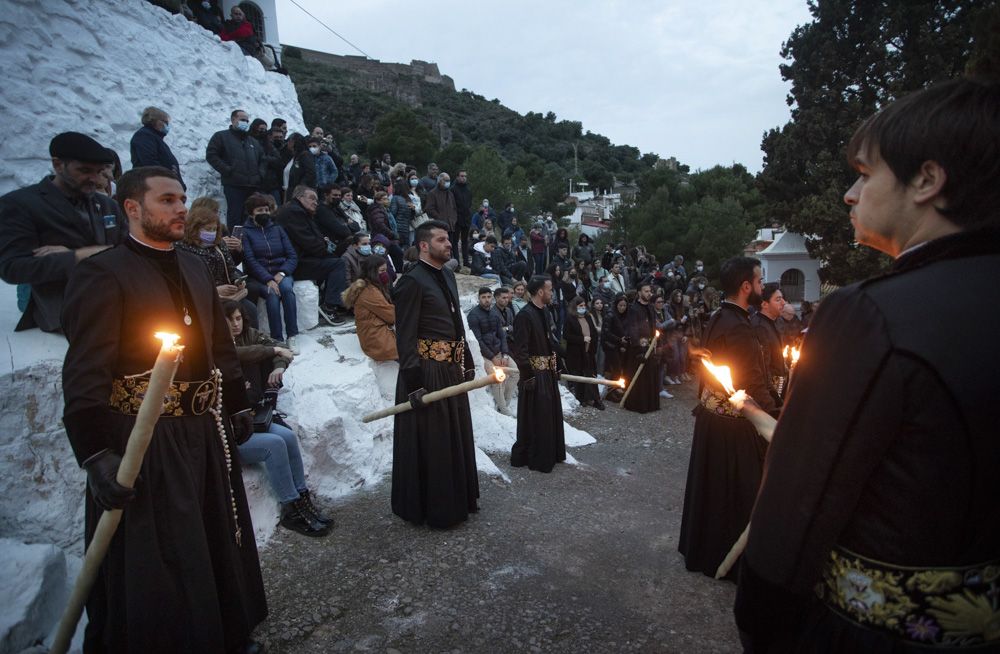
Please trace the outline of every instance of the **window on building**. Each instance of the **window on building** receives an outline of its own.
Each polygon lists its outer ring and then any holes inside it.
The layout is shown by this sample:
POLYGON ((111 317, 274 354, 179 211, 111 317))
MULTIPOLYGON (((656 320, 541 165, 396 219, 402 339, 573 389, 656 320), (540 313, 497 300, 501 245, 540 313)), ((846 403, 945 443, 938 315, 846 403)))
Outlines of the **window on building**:
POLYGON ((803 272, 797 269, 792 268, 787 270, 781 275, 780 280, 781 290, 786 301, 799 303, 804 299, 805 287, 805 278, 803 272))
POLYGON ((262 11, 255 3, 244 1, 239 4, 247 19, 251 24, 256 35, 262 43, 267 41, 264 23, 264 16, 262 11))

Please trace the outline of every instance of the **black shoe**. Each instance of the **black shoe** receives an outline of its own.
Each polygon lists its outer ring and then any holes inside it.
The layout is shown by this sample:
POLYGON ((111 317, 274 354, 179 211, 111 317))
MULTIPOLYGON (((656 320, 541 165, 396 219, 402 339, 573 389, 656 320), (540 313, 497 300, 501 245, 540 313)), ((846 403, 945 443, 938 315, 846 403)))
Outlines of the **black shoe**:
POLYGON ((605 404, 600 400, 595 400, 593 403, 593 407, 599 410, 605 410, 605 404))
POLYGON ((327 536, 330 526, 317 520, 308 507, 305 501, 301 497, 282 506, 282 514, 279 525, 288 529, 309 537, 318 537, 327 536))
POLYGON ((319 305, 319 317, 318 321, 320 325, 337 326, 344 324, 345 320, 341 312, 334 308, 324 305, 319 305))
POLYGON ((333 518, 323 516, 311 500, 311 495, 309 490, 305 490, 300 493, 300 498, 311 513, 313 518, 318 522, 322 523, 329 528, 333 527, 335 522, 333 518))

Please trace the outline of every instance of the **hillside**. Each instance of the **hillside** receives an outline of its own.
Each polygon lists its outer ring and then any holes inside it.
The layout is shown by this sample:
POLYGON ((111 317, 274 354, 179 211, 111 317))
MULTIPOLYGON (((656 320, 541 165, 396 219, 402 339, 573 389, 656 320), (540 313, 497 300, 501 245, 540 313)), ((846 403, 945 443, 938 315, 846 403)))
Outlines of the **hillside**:
MULTIPOLYGON (((579 180, 588 182, 591 188, 610 189, 614 181, 633 182, 657 160, 657 154, 642 154, 637 147, 612 144, 608 138, 584 130, 581 122, 560 120, 552 112, 520 114, 504 106, 497 100, 489 100, 468 90, 454 91, 440 84, 428 83, 417 75, 400 75, 395 89, 380 85, 374 91, 370 78, 359 73, 285 55, 285 63, 296 86, 306 123, 332 131, 345 154, 356 152, 363 156, 380 156, 382 152, 368 152, 369 142, 377 135, 379 120, 395 112, 412 112, 418 121, 430 129, 436 151, 427 156, 427 160, 463 162, 476 147, 487 146, 496 150, 507 164, 510 176, 521 166, 528 179, 538 180, 547 173, 564 181, 574 172, 574 143, 577 147, 579 180)), ((427 161, 409 161, 422 167, 427 161)))

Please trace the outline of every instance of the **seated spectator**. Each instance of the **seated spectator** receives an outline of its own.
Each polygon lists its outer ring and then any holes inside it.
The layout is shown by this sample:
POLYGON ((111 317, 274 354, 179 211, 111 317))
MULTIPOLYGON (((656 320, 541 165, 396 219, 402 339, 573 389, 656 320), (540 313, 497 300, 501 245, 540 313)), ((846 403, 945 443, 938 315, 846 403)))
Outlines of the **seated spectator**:
MULTIPOLYGON (((390 255, 390 248, 397 248, 399 247, 392 243, 383 235, 379 234, 371 238, 372 250, 372 254, 387 258, 387 269, 390 279, 390 284, 395 282, 397 275, 396 269, 393 262, 393 258, 390 255)), ((400 258, 402 261, 402 255, 406 253, 400 253, 400 258)))
POLYGON ((343 305, 354 311, 358 338, 363 352, 375 361, 393 361, 398 360, 394 328, 395 320, 395 310, 389 294, 390 283, 386 258, 374 254, 365 258, 361 263, 360 275, 343 294, 343 305))
POLYGON ((230 20, 225 21, 219 35, 221 40, 225 42, 230 41, 236 42, 246 56, 256 56, 260 48, 260 41, 255 33, 252 25, 246 18, 245 14, 237 4, 230 9, 230 20))
POLYGON ((194 254, 204 261, 213 278, 220 300, 230 300, 239 302, 246 320, 251 327, 257 328, 256 296, 250 298, 246 285, 246 276, 239 273, 227 246, 223 241, 221 224, 216 213, 203 206, 189 210, 185 226, 185 237, 176 246, 194 254))
POLYGON ((170 132, 171 120, 169 115, 161 109, 151 106, 144 109, 141 116, 142 127, 133 134, 130 143, 130 154, 133 168, 144 166, 161 166, 172 171, 186 188, 182 179, 178 161, 165 141, 165 137, 170 132))
MULTIPOLYGON (((493 291, 488 287, 480 287, 478 295, 479 303, 470 310, 467 316, 467 322, 479 345, 486 373, 492 375, 496 366, 508 366, 510 356, 506 333, 500 313, 493 306, 493 291)), ((511 415, 506 402, 502 384, 492 384, 490 388, 497 411, 505 415, 511 415)))
POLYGON ((345 250, 351 245, 353 234, 361 230, 361 226, 351 220, 341 207, 342 188, 338 186, 317 189, 321 200, 315 215, 316 222, 323 236, 335 244, 334 254, 341 257, 345 250))
POLYGON ((520 259, 518 250, 514 246, 510 236, 505 236, 502 240, 501 246, 493 250, 493 257, 497 258, 501 268, 507 271, 511 280, 525 280, 527 275, 528 263, 520 259))
POLYGON ((379 235, 383 236, 388 253, 396 268, 402 265, 403 252, 398 243, 398 236, 393 225, 393 219, 388 210, 390 202, 388 195, 383 191, 376 191, 374 201, 369 208, 367 216, 367 222, 373 238, 379 235))
MULTIPOLYGON (((491 226, 496 223, 496 213, 490 206, 490 201, 487 199, 483 199, 480 208, 471 216, 471 225, 483 231, 486 221, 490 220, 491 226)), ((491 227, 491 232, 493 231, 491 227)))
POLYGON ((510 218, 510 222, 507 226, 503 228, 503 237, 511 236, 513 243, 520 243, 525 235, 523 229, 519 226, 517 217, 511 214, 510 218))
POLYGON ((321 302, 318 308, 320 324, 339 325, 345 322, 345 311, 341 302, 341 295, 347 286, 344 261, 334 255, 335 245, 324 237, 314 217, 318 204, 318 198, 314 189, 304 186, 298 186, 293 190, 292 197, 274 216, 274 222, 285 231, 297 254, 296 277, 301 280, 313 280, 319 284, 321 292, 321 302))
MULTIPOLYGON (((566 353, 565 357, 567 373, 594 378, 597 369, 596 354, 599 343, 597 327, 589 313, 586 301, 581 296, 576 296, 569 303, 568 314, 563 332, 566 343, 566 353)), ((596 385, 590 384, 571 383, 570 387, 578 401, 584 406, 592 406, 600 410, 605 408, 596 385)))
POLYGON ((551 261, 550 265, 557 264, 563 272, 567 272, 573 267, 573 263, 568 254, 568 245, 560 242, 554 250, 555 254, 551 257, 551 261))
POLYGON ((316 537, 327 535, 334 525, 333 519, 322 516, 312 502, 311 495, 305 483, 304 470, 298 439, 293 431, 273 417, 277 395, 284 371, 293 359, 293 353, 279 343, 244 324, 244 317, 240 305, 232 301, 225 301, 223 308, 247 384, 247 394, 255 409, 255 433, 237 449, 243 464, 265 463, 270 483, 281 504, 280 526, 307 536, 316 537), (270 423, 260 420, 267 411, 273 415, 270 423))
POLYGON ((224 15, 216 0, 188 0, 187 4, 192 13, 197 24, 215 34, 220 34, 223 28, 224 22, 224 15))
POLYGON ((584 261, 582 262, 591 263, 594 261, 595 255, 593 247, 591 243, 590 238, 587 234, 581 234, 578 240, 578 244, 574 248, 572 254, 572 259, 577 262, 584 261))
POLYGON ((493 253, 497 244, 495 236, 487 236, 485 240, 474 245, 472 255, 471 274, 506 284, 511 282, 508 272, 503 268, 499 257, 494 260, 493 253))
POLYGON ((60 316, 66 284, 76 264, 86 258, 121 242, 127 232, 127 226, 116 202, 95 190, 104 182, 105 167, 114 162, 111 151, 86 135, 74 132, 66 132, 53 137, 49 146, 54 175, 46 176, 39 183, 10 192, 0 199, 0 277, 9 284, 30 284, 30 296, 25 310, 15 329, 19 331, 36 327, 48 332, 61 332, 60 316))
POLYGON ((348 187, 344 187, 342 191, 340 207, 344 214, 352 221, 360 227, 360 231, 368 232, 368 226, 363 216, 363 214, 358 204, 354 202, 354 195, 352 190, 348 187))
POLYGON ((523 281, 517 281, 512 286, 513 295, 511 303, 514 310, 515 314, 530 302, 530 296, 526 295, 527 284, 523 281))
POLYGON ((361 264, 364 259, 372 254, 372 248, 370 235, 365 232, 358 232, 353 235, 352 241, 352 245, 346 249, 343 257, 346 267, 347 280, 348 284, 352 284, 360 276, 361 264))
POLYGON ((483 223, 480 233, 482 238, 492 236, 499 241, 501 237, 501 235, 496 227, 495 222, 491 219, 487 218, 483 223))
POLYGON ((294 292, 292 274, 295 270, 298 262, 297 254, 286 232, 272 220, 272 212, 276 209, 272 196, 256 193, 246 200, 245 208, 249 219, 244 226, 243 237, 243 249, 245 260, 245 269, 248 274, 247 284, 250 291, 265 299, 271 338, 282 342, 282 308, 284 313, 284 324, 287 331, 287 346, 295 352, 295 338, 298 333, 296 298, 294 292))

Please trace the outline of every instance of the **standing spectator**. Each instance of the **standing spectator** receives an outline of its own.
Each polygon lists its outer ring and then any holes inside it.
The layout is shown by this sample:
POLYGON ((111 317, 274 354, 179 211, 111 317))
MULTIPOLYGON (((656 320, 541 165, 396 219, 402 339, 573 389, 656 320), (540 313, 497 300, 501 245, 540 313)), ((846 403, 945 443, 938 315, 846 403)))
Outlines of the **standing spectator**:
POLYGON ((324 141, 319 144, 319 153, 314 153, 311 147, 309 152, 316 156, 315 168, 316 182, 317 187, 333 185, 340 176, 338 167, 334 159, 331 154, 332 148, 332 144, 324 141))
POLYGON ((544 274, 546 263, 546 235, 544 226, 538 222, 529 232, 530 244, 530 248, 533 264, 532 273, 535 275, 544 274))
POLYGON ((605 356, 603 330, 604 332, 606 306, 603 300, 599 297, 595 297, 590 306, 590 315, 593 320, 598 333, 596 340, 597 344, 595 355, 596 366, 595 370, 598 377, 603 377, 605 369, 605 356))
POLYGON ((782 351, 782 339, 777 323, 786 304, 779 284, 775 282, 764 283, 758 310, 751 316, 750 321, 763 354, 765 375, 776 407, 780 408, 782 404, 782 397, 788 373, 782 351))
POLYGON ((178 162, 164 139, 170 130, 170 116, 160 108, 150 106, 143 110, 141 117, 142 127, 133 134, 130 143, 131 162, 133 168, 144 166, 161 166, 172 171, 186 188, 182 179, 178 162))
POLYGON ((239 5, 234 5, 230 11, 230 20, 226 20, 219 35, 223 42, 233 41, 237 44, 246 56, 256 56, 260 46, 260 42, 255 33, 252 25, 247 19, 239 5))
POLYGON ((351 154, 349 158, 349 165, 347 169, 348 184, 353 187, 356 186, 362 174, 362 167, 359 158, 357 154, 351 154))
POLYGON ((74 132, 65 132, 54 137, 48 146, 54 175, 45 177, 37 184, 10 192, 0 200, 0 277, 9 284, 30 284, 30 299, 15 331, 36 327, 48 332, 61 331, 60 317, 66 285, 78 263, 90 256, 120 243, 126 234, 125 222, 115 201, 95 191, 103 181, 104 169, 114 160, 110 151, 88 136, 74 132))
POLYGON ((630 287, 622 271, 622 263, 616 262, 611 265, 611 272, 609 276, 610 290, 616 295, 625 293, 630 287))
MULTIPOLYGON (((469 328, 475 337, 482 355, 486 374, 492 375, 495 367, 508 365, 509 350, 507 336, 500 313, 493 306, 493 291, 485 286, 478 290, 478 304, 469 311, 467 317, 469 328)), ((490 388, 497 411, 505 415, 511 415, 506 403, 502 384, 492 384, 490 388)))
MULTIPOLYGON (((426 195, 425 211, 430 218, 444 223, 448 228, 449 235, 452 245, 452 253, 455 254, 457 237, 456 232, 458 215, 454 196, 450 191, 450 176, 442 171, 437 177, 436 186, 426 195)), ((437 166, 433 164, 435 172, 437 170, 437 166)), ((424 180, 421 180, 422 185, 424 180)))
POLYGON ((502 235, 511 237, 514 243, 519 243, 521 239, 525 236, 523 229, 519 225, 517 216, 511 215, 506 226, 502 228, 502 235))
POLYGON ((368 223, 373 240, 381 236, 387 251, 392 260, 394 268, 402 267, 404 251, 399 247, 398 235, 395 230, 394 219, 388 210, 390 202, 389 197, 385 191, 375 191, 373 204, 369 207, 368 218, 368 223))
POLYGON ((211 137, 206 150, 206 161, 221 175, 223 190, 227 204, 226 225, 231 227, 242 223, 240 212, 249 196, 255 193, 261 183, 265 160, 265 153, 256 140, 249 135, 250 124, 249 115, 241 109, 236 109, 231 114, 231 125, 227 129, 217 132, 211 137))
POLYGON ((318 197, 313 189, 299 185, 293 191, 292 197, 273 217, 275 223, 285 231, 297 254, 297 263, 294 270, 298 280, 314 280, 320 287, 322 301, 318 307, 320 324, 339 325, 344 323, 346 313, 341 302, 341 296, 347 285, 344 260, 332 254, 336 246, 324 237, 314 217, 318 206, 318 197))
POLYGON ((436 163, 430 163, 427 168, 427 175, 420 180, 420 185, 425 194, 432 192, 439 185, 439 169, 436 163))
POLYGON ((456 258, 464 268, 471 268, 471 245, 469 241, 469 231, 471 223, 471 204, 472 200, 471 191, 468 184, 468 175, 466 170, 459 170, 456 174, 455 184, 451 188, 455 201, 457 217, 456 222, 456 244, 457 249, 456 258))
POLYGON ((321 139, 314 137, 309 137, 303 141, 304 147, 299 148, 295 155, 294 162, 290 170, 287 189, 291 190, 301 185, 315 188, 317 184, 317 166, 321 151, 320 145, 321 139))
POLYGON ((360 275, 363 260, 372 254, 372 249, 370 236, 368 233, 359 231, 352 236, 352 245, 346 249, 343 257, 345 261, 348 284, 352 284, 360 275))
POLYGON ((495 211, 490 208, 490 203, 488 199, 483 199, 480 208, 472 215, 471 224, 474 227, 482 231, 488 219, 491 225, 490 231, 493 231, 497 219, 495 211))
MULTIPOLYGON (((605 357, 605 377, 612 379, 624 379, 625 356, 628 346, 628 338, 625 332, 625 323, 628 311, 628 300, 624 294, 619 294, 614 297, 611 311, 609 312, 607 322, 602 334, 605 357)), ((618 395, 620 398, 620 392, 616 389, 618 395)))
POLYGON ((564 260, 568 260, 570 248, 568 230, 565 228, 557 228, 554 235, 551 237, 549 249, 550 249, 550 256, 555 256, 560 253, 560 248, 565 248, 565 252, 561 255, 564 260))
POLYGON ((358 338, 363 352, 375 361, 396 361, 398 357, 394 328, 395 324, 395 310, 389 294, 390 282, 386 258, 376 255, 372 255, 362 260, 360 275, 343 294, 343 305, 354 312, 358 338))
POLYGON ((411 242, 411 223, 417 214, 415 213, 420 206, 420 200, 416 193, 410 194, 410 187, 406 180, 400 178, 393 181, 393 192, 388 210, 395 218, 396 228, 399 243, 402 248, 408 248, 411 242))
MULTIPOLYGON (((596 353, 598 346, 598 333, 596 324, 589 314, 585 300, 577 295, 569 303, 569 314, 564 331, 566 343, 566 367, 568 373, 593 378, 596 374, 596 353)), ((584 406, 592 406, 600 410, 605 408, 596 385, 590 384, 570 383, 576 399, 584 406)))
POLYGON ((797 317, 794 305, 790 303, 786 303, 782 308, 781 317, 778 322, 779 330, 781 334, 783 346, 793 346, 798 347, 801 342, 802 321, 797 317))
POLYGON ((270 130, 265 133, 262 143, 265 153, 266 161, 260 186, 262 192, 272 195, 278 205, 283 202, 283 184, 284 170, 289 164, 293 157, 291 148, 286 147, 285 134, 287 129, 281 119, 274 119, 270 130), (276 121, 281 121, 281 125, 275 126, 276 121))
POLYGON ((215 34, 219 34, 222 30, 224 22, 224 15, 221 9, 218 5, 218 0, 188 0, 187 4, 193 15, 197 24, 215 34))
POLYGON ((243 236, 243 248, 246 269, 249 275, 248 285, 257 295, 265 298, 271 337, 279 341, 285 340, 291 350, 296 351, 295 338, 298 334, 296 300, 294 292, 292 274, 295 270, 298 262, 297 254, 286 232, 271 219, 275 207, 271 196, 255 193, 246 200, 246 212, 249 218, 245 225, 243 236), (284 312, 284 325, 287 332, 287 340, 282 337, 282 308, 284 312))
POLYGON ((567 272, 573 267, 573 263, 568 254, 569 248, 568 244, 557 240, 556 246, 553 250, 553 255, 551 259, 551 264, 559 265, 563 272, 567 272))
POLYGON ((515 216, 514 205, 511 203, 507 203, 503 211, 499 215, 496 221, 502 233, 506 233, 506 230, 512 226, 515 216))
POLYGON ((606 275, 602 275, 599 280, 593 295, 595 300, 600 299, 602 302, 607 316, 611 313, 614 298, 616 294, 611 287, 611 279, 606 275))
POLYGON ((573 248, 572 259, 577 262, 582 261, 589 264, 594 262, 595 256, 594 250, 589 237, 587 234, 581 234, 578 240, 578 244, 573 248))

